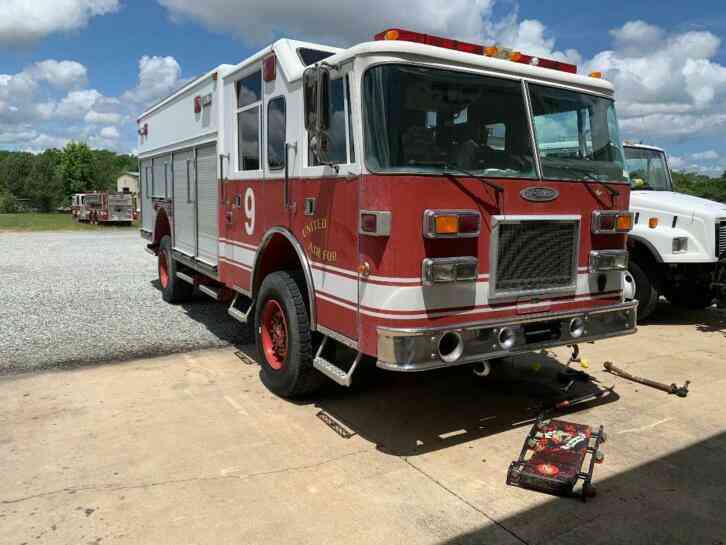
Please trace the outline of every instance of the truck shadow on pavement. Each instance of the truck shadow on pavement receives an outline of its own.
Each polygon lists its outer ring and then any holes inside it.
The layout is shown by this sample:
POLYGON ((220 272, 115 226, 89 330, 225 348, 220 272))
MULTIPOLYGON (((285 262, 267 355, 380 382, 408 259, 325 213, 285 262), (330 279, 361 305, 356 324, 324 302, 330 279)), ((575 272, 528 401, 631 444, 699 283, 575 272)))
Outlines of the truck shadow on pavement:
POLYGON ((674 306, 666 302, 661 301, 658 305, 651 318, 642 323, 637 324, 640 327, 646 327, 650 325, 695 325, 699 332, 720 332, 726 335, 726 310, 713 307, 697 310, 674 306))
MULTIPOLYGON (((489 377, 482 379, 473 374, 471 367, 461 367, 416 374, 402 374, 378 371, 372 384, 349 391, 333 386, 314 401, 316 405, 355 434, 375 444, 380 451, 397 456, 414 456, 446 448, 523 426, 530 426, 544 407, 550 407, 567 397, 582 396, 598 391, 598 386, 591 382, 577 381, 566 395, 561 390, 563 384, 557 380, 557 373, 565 367, 560 362, 546 354, 538 353, 498 361, 489 377)), ((604 398, 570 407, 569 413, 618 400, 615 392, 604 398)))
MULTIPOLYGON (((598 493, 597 497, 585 503, 569 498, 556 498, 507 518, 495 520, 480 528, 440 543, 440 545, 480 545, 486 543, 502 543, 503 530, 511 535, 506 543, 522 543, 527 545, 564 543, 613 544, 677 544, 722 545, 726 544, 726 519, 723 515, 726 510, 726 473, 719 469, 723 464, 723 453, 726 448, 726 433, 721 433, 682 449, 652 460, 642 465, 600 481, 596 471, 594 480, 598 493)), ((547 496, 522 490, 521 494, 533 494, 547 500, 547 496)), ((643 437, 643 444, 645 449, 648 441, 643 437)))

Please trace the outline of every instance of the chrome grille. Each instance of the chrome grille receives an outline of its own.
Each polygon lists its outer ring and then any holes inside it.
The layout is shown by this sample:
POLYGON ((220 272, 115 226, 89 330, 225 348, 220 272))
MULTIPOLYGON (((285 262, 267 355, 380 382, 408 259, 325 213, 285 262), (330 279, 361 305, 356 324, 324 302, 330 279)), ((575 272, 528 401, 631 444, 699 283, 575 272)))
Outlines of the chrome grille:
POLYGON ((717 225, 717 233, 716 239, 717 253, 717 257, 726 257, 726 220, 721 220, 719 225, 717 225))
POLYGON ((567 220, 545 219, 514 221, 506 219, 497 223, 493 238, 491 291, 493 295, 518 295, 531 293, 567 290, 576 287, 577 269, 577 255, 579 243, 579 220, 567 220))

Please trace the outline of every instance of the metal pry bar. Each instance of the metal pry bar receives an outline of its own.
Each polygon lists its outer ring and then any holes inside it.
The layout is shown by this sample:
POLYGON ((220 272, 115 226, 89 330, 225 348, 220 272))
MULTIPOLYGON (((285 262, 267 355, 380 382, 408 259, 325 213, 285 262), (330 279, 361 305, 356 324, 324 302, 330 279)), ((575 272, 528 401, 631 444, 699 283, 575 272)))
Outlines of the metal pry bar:
POLYGON ((604 365, 605 370, 617 376, 642 384, 646 385, 665 392, 669 394, 684 398, 688 395, 689 389, 690 381, 686 381, 684 385, 679 387, 674 383, 669 385, 633 375, 616 367, 612 362, 606 361, 604 365))

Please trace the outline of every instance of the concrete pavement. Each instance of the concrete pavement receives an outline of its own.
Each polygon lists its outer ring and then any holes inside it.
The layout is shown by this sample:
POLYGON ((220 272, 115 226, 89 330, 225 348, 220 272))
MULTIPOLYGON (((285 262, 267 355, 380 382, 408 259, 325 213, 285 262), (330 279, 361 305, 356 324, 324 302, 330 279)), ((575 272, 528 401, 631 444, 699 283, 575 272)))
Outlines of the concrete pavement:
POLYGON ((221 349, 94 367, 0 379, 0 544, 40 543, 201 544, 341 544, 692 543, 714 545, 726 539, 726 476, 722 470, 726 440, 723 363, 726 352, 726 316, 713 310, 681 316, 666 312, 660 323, 642 327, 637 336, 582 347, 593 373, 619 392, 607 403, 575 412, 568 419, 584 423, 605 425, 610 437, 605 445, 606 463, 595 470, 599 496, 587 504, 505 486, 507 464, 516 457, 537 404, 554 392, 550 377, 567 353, 527 356, 498 371, 500 378, 481 382, 467 368, 417 375, 382 374, 371 388, 353 392, 331 387, 306 403, 291 403, 272 396, 260 383, 257 367, 235 356, 235 349, 221 349), (637 373, 670 383, 692 379, 691 393, 685 400, 612 377, 599 370, 607 358, 637 373), (354 435, 345 440, 317 416, 322 410, 354 435))

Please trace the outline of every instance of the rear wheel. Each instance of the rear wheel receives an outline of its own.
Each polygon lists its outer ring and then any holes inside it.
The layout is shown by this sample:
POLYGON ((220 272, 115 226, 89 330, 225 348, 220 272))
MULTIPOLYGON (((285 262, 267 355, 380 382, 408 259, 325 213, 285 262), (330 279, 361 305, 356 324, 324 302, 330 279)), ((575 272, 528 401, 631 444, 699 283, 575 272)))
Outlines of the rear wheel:
POLYGON ((194 287, 190 284, 185 282, 176 276, 177 268, 177 262, 172 258, 171 243, 171 238, 167 235, 160 240, 158 259, 158 277, 161 288, 163 299, 167 302, 172 304, 186 301, 192 298, 194 287))
POLYGON ((639 301, 638 312, 638 321, 647 319, 655 309, 658 301, 659 293, 653 277, 647 274, 644 268, 636 262, 631 260, 629 265, 629 269, 625 274, 625 283, 626 299, 628 292, 632 293, 632 288, 634 285, 634 298, 639 301))
POLYGON ((291 398, 303 396, 313 392, 323 383, 324 378, 313 366, 313 349, 308 314, 304 301, 301 288, 289 272, 281 271, 270 274, 265 278, 260 289, 255 308, 255 324, 257 349, 261 360, 261 380, 274 393, 282 397, 291 398))

